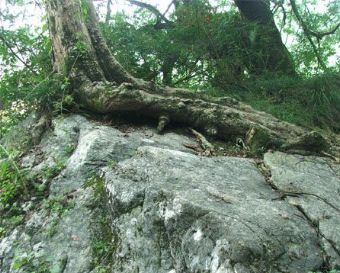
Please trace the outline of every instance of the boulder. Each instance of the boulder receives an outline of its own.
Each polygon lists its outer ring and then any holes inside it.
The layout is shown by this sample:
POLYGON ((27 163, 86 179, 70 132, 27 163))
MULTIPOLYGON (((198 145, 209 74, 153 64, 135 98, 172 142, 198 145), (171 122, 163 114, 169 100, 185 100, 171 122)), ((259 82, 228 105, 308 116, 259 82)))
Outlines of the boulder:
POLYGON ((259 170, 258 160, 224 156, 199 156, 190 148, 196 144, 195 139, 176 133, 157 134, 155 129, 146 126, 130 128, 116 128, 75 115, 53 120, 53 128, 45 133, 40 143, 28 152, 22 160, 22 165, 31 170, 32 175, 40 177, 48 189, 48 196, 44 199, 33 197, 23 205, 26 209, 25 221, 0 239, 0 273, 50 272, 55 273, 111 272, 130 273, 232 273, 282 272, 299 273, 339 268, 340 228, 339 207, 340 167, 329 160, 317 157, 305 157, 276 152, 266 154, 264 160, 269 170, 266 176, 259 170))

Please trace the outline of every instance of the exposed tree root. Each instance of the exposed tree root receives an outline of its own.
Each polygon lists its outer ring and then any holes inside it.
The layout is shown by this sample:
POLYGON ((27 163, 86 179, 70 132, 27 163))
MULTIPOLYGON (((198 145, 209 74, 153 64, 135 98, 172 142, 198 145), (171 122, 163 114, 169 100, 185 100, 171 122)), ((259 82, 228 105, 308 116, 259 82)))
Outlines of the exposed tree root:
POLYGON ((88 110, 104 114, 119 112, 134 112, 140 115, 158 120, 158 131, 161 132, 169 122, 183 123, 207 135, 234 142, 238 137, 249 148, 250 152, 265 151, 270 148, 282 150, 302 150, 318 154, 322 152, 331 153, 329 142, 319 134, 286 122, 281 121, 266 113, 257 111, 246 105, 229 98, 213 98, 203 97, 183 89, 156 86, 152 83, 135 78, 122 67, 110 52, 108 47, 100 31, 98 20, 93 4, 91 0, 77 1, 52 0, 47 2, 47 8, 54 55, 54 67, 57 72, 68 76, 79 103, 88 110), (84 10, 87 16, 73 16, 77 14, 84 14, 84 10))
POLYGON ((194 135, 200 144, 200 147, 201 145, 202 149, 207 150, 207 149, 213 151, 214 151, 214 147, 202 134, 191 128, 190 129, 190 130, 194 135))
POLYGON ((225 140, 234 141, 238 136, 247 141, 252 150, 261 148, 265 150, 272 148, 283 150, 302 150, 317 153, 328 150, 329 144, 323 136, 316 132, 311 132, 301 127, 281 121, 266 113, 254 110, 249 106, 229 98, 202 98, 187 90, 156 87, 144 84, 126 83, 116 86, 112 83, 83 81, 82 85, 77 92, 77 97, 83 106, 96 112, 105 114, 124 111, 131 112, 136 112, 144 116, 150 117, 159 121, 158 127, 161 132, 169 121, 187 124, 192 127, 208 135, 225 140), (251 138, 248 137, 251 131, 251 138))
POLYGON ((32 143, 35 145, 39 143, 43 134, 50 125, 51 117, 47 114, 43 113, 37 121, 37 122, 33 127, 31 130, 32 138, 32 143))

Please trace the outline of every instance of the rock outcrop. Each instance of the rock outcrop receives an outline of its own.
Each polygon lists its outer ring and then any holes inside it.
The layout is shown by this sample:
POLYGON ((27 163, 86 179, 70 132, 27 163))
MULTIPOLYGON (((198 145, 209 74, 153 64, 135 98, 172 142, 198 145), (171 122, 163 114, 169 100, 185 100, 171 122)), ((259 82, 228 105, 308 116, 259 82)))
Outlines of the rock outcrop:
POLYGON ((146 127, 123 131, 75 115, 55 120, 53 130, 45 134, 41 142, 23 158, 22 164, 34 174, 47 174, 57 170, 56 176, 48 180, 49 196, 45 201, 37 201, 34 197, 24 205, 27 211, 25 222, 0 239, 0 273, 28 272, 79 273, 89 272, 154 273, 232 273, 283 272, 300 273, 340 268, 340 166, 327 159, 316 157, 307 157, 275 152, 266 154, 260 168, 258 160, 224 156, 204 157, 196 155, 188 146, 195 145, 195 139, 174 133, 156 134, 154 130, 146 127))

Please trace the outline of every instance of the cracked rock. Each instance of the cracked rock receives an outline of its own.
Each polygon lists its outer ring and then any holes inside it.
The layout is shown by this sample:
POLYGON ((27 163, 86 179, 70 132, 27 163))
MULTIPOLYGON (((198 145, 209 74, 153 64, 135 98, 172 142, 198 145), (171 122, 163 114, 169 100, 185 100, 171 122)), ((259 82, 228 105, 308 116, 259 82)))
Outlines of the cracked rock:
POLYGON ((328 262, 331 268, 340 268, 340 196, 338 192, 340 188, 340 165, 333 162, 329 159, 311 156, 291 155, 279 152, 265 154, 264 160, 266 165, 271 169, 272 179, 272 183, 283 193, 287 193, 287 201, 294 206, 298 207, 312 227, 315 229, 318 234, 320 243, 324 252, 325 258, 328 262))
POLYGON ((32 197, 34 204, 25 217, 25 222, 4 237, 0 238, 0 273, 50 272, 69 273, 101 272, 138 273, 301 273, 320 271, 326 265, 339 268, 340 225, 339 220, 340 167, 323 158, 294 156, 280 153, 269 153, 265 155, 265 162, 272 174, 271 181, 262 175, 254 159, 218 156, 204 157, 194 154, 190 147, 196 144, 194 139, 179 134, 167 132, 159 136, 153 128, 141 127, 124 132, 77 115, 70 115, 53 121, 53 128, 44 134, 40 144, 25 155, 23 162, 34 174, 47 172, 57 165, 57 172, 45 179, 49 197, 42 203, 32 197), (100 185, 88 185, 94 175, 99 176, 100 185), (97 240, 98 234, 103 239, 97 240))
POLYGON ((322 263, 322 254, 318 244, 317 232, 305 221, 302 213, 293 206, 284 201, 274 201, 279 196, 265 181, 252 160, 227 157, 201 157, 172 149, 144 146, 137 149, 136 155, 117 164, 114 169, 106 169, 105 173, 107 190, 113 217, 113 225, 120 242, 114 261, 114 268, 119 268, 119 272, 163 273, 170 272, 307 272, 320 267, 322 263))

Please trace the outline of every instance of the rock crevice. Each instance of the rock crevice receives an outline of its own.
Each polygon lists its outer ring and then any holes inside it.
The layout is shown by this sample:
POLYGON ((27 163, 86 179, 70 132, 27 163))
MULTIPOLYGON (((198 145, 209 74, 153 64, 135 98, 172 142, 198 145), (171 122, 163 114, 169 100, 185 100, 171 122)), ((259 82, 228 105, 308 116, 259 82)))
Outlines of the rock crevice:
POLYGON ((39 205, 27 215, 27 221, 0 240, 1 273, 28 272, 37 265, 46 267, 47 272, 69 273, 96 272, 182 273, 197 272, 207 273, 308 272, 340 267, 339 249, 340 245, 340 220, 338 207, 340 196, 339 166, 324 158, 300 156, 277 152, 265 154, 263 162, 268 168, 260 173, 258 160, 225 156, 203 157, 195 154, 187 146, 195 145, 195 139, 172 133, 157 134, 154 129, 146 127, 135 128, 124 133, 116 129, 74 115, 55 120, 53 131, 45 134, 40 144, 39 161, 36 151, 29 152, 22 161, 36 173, 62 159, 65 167, 50 181, 49 196, 44 205, 39 205), (106 236, 93 237, 94 233, 106 236), (17 261, 26 261, 19 266, 17 261), (98 195, 106 197, 98 199, 98 195))

